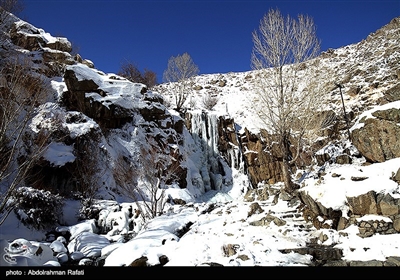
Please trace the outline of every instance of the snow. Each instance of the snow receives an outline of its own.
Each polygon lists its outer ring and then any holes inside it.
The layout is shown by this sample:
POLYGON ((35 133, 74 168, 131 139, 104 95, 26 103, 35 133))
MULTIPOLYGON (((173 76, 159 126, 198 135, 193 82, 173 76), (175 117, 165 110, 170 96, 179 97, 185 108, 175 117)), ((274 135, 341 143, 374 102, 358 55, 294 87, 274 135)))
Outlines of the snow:
POLYGON ((86 97, 92 97, 93 100, 100 102, 107 107, 112 104, 115 104, 128 109, 136 108, 134 107, 140 105, 141 91, 144 85, 136 83, 132 83, 124 78, 114 74, 106 74, 98 70, 89 67, 83 64, 78 64, 76 65, 68 66, 66 70, 73 70, 78 81, 87 80, 92 80, 98 87, 98 89, 108 93, 104 96, 94 92, 92 93, 86 93, 86 97))
MULTIPOLYGON (((217 154, 216 143, 207 139, 193 139, 186 133, 185 150, 192 155, 187 162, 192 183, 198 179, 199 185, 189 185, 187 189, 172 186, 166 190, 166 195, 187 201, 186 206, 167 204, 164 214, 143 222, 129 216, 128 208, 137 209, 137 203, 123 202, 119 207, 115 201, 95 201, 103 207, 98 221, 92 220, 77 221, 77 202, 65 200, 63 225, 57 228, 57 232, 69 232, 71 236, 67 246, 62 238, 51 241, 46 240, 45 232, 31 230, 19 222, 13 212, 1 227, 0 234, 1 265, 31 266, 58 266, 67 261, 66 252, 73 259, 83 264, 91 257, 105 257, 104 266, 128 266, 136 259, 145 256, 149 265, 159 265, 161 256, 166 255, 169 261, 164 266, 207 266, 211 263, 218 263, 225 266, 308 266, 313 256, 294 253, 284 254, 279 250, 304 247, 312 238, 327 235, 326 245, 332 244, 343 250, 343 260, 383 260, 390 256, 400 256, 400 233, 387 235, 376 234, 367 238, 358 237, 358 227, 351 226, 341 231, 317 229, 300 218, 284 218, 285 224, 279 226, 275 220, 264 226, 254 226, 251 222, 256 222, 269 213, 278 218, 296 212, 297 205, 281 200, 274 204, 272 195, 267 201, 257 201, 264 211, 248 217, 251 202, 244 202, 243 196, 248 186, 248 178, 241 170, 231 169, 232 185, 228 187, 220 185, 218 191, 211 189, 208 182, 203 182, 199 173, 199 163, 206 161, 204 156, 217 154), (193 153, 193 147, 201 140, 205 145, 206 153, 193 153), (13 252, 9 250, 18 241, 23 251, 13 252), (179 237, 177 229, 183 230, 189 225, 190 230, 179 237), (108 229, 108 232, 99 232, 96 223, 108 229), (233 248, 235 253, 227 255, 226 248, 233 248), (134 237, 125 242, 125 236, 130 233, 134 237), (135 223, 133 233, 129 229, 129 223, 135 223), (39 246, 44 250, 40 255, 35 253, 39 246), (310 230, 303 230, 300 225, 310 230)), ((394 198, 400 198, 399 185, 389 178, 400 168, 400 157, 363 167, 362 162, 344 165, 328 164, 324 166, 327 175, 321 183, 315 179, 315 172, 308 172, 304 177, 302 190, 327 207, 346 211, 346 197, 359 195, 371 191, 390 193, 394 198), (351 176, 364 176, 369 177, 361 182, 352 181, 351 176), (340 178, 330 175, 334 173, 340 174, 340 178)), ((252 107, 242 90, 246 86, 245 77, 252 72, 227 74, 229 83, 242 85, 228 87, 220 93, 221 99, 209 117, 210 124, 215 124, 217 115, 229 115, 235 119, 239 128, 257 132, 262 125, 251 116, 252 107)), ((89 94, 95 100, 108 104, 115 103, 126 108, 140 107, 140 84, 134 84, 113 74, 105 74, 81 64, 68 67, 78 73, 78 79, 92 78, 107 94, 105 98, 94 92, 89 94)), ((71 147, 54 141, 45 152, 44 157, 54 165, 61 166, 74 160, 71 147)), ((67 125, 73 139, 98 125, 88 118, 83 123, 67 125)), ((107 147, 111 152, 118 153, 124 149, 132 151, 136 147, 121 137, 114 142, 115 150, 107 147)), ((192 121, 193 131, 204 129, 199 114, 192 121)), ((66 89, 62 81, 52 81, 53 86, 58 95, 66 89)), ((32 125, 43 124, 49 114, 37 116, 32 125)), ((126 133, 132 137, 141 134, 132 127, 127 127, 126 133)), ((387 218, 378 216, 369 216, 359 219, 387 220, 387 218)), ((66 117, 61 108, 47 108, 48 112, 57 109, 62 119, 66 117)), ((388 103, 384 108, 399 108, 399 102, 388 103)), ((198 81, 210 77, 198 76, 198 81)), ((370 110, 362 115, 371 116, 370 110)), ((218 133, 210 129, 209 134, 218 133)), ((177 117, 177 113, 171 110, 172 114, 177 117)), ((352 129, 359 127, 357 122, 352 129)))
POLYGON ((373 115, 372 114, 376 111, 383 110, 387 110, 391 108, 396 109, 400 109, 400 101, 393 101, 395 102, 390 102, 390 103, 379 106, 373 106, 375 107, 362 113, 355 124, 350 128, 350 131, 354 131, 353 130, 362 128, 364 125, 364 123, 367 119, 372 118, 373 118, 373 115), (362 121, 362 122, 359 121, 363 120, 362 121))
POLYGON ((348 165, 340 165, 334 164, 324 171, 328 174, 320 184, 313 178, 306 178, 305 182, 307 186, 302 189, 313 197, 317 201, 321 202, 324 206, 328 208, 330 207, 335 210, 339 210, 345 203, 347 197, 353 197, 373 190, 377 193, 390 193, 395 198, 399 198, 400 190, 399 186, 395 181, 390 180, 392 173, 396 173, 400 166, 400 158, 396 158, 380 163, 378 163, 366 166, 348 165), (365 176, 369 178, 367 180, 359 181, 352 181, 350 177, 363 177, 365 176), (331 176, 333 173, 340 174, 340 177, 335 177, 331 176))
MULTIPOLYGON (((126 266, 144 255, 149 265, 159 265, 159 256, 166 255, 170 261, 164 266, 206 266, 210 263, 217 263, 227 266, 305 266, 311 263, 311 256, 296 253, 282 254, 279 250, 287 248, 298 248, 306 245, 310 238, 326 234, 328 238, 324 245, 336 244, 335 247, 343 250, 343 260, 379 260, 383 261, 390 256, 400 256, 399 234, 382 235, 376 234, 368 238, 358 237, 358 227, 351 226, 342 231, 338 231, 314 228, 311 232, 303 231, 293 226, 294 221, 289 221, 285 226, 277 226, 272 222, 267 226, 251 226, 251 222, 262 218, 262 213, 247 217, 250 203, 244 201, 238 197, 227 193, 211 191, 202 198, 207 202, 198 202, 190 203, 185 206, 170 205, 165 214, 151 220, 141 228, 134 238, 126 242, 114 242, 116 237, 126 233, 129 220, 123 210, 108 215, 107 219, 118 220, 118 226, 108 233, 104 234, 96 233, 95 220, 87 220, 73 225, 58 228, 59 231, 69 231, 71 235, 68 251, 72 258, 79 260, 92 257, 107 256, 104 266, 126 266), (237 254, 228 257, 224 254, 224 248, 230 244, 237 246, 237 254), (190 231, 181 237, 177 237, 176 230, 181 228, 190 223, 190 231), (206 214, 201 214, 213 202, 216 208, 206 214), (249 259, 237 257, 245 254, 249 259), (364 248, 370 248, 367 252, 364 248)), ((343 207, 346 196, 364 193, 370 190, 391 192, 394 197, 399 197, 399 186, 389 179, 392 171, 396 171, 400 165, 400 157, 382 163, 359 167, 352 165, 334 165, 325 167, 327 173, 339 173, 345 180, 328 176, 321 185, 312 184, 311 177, 304 180, 311 180, 305 190, 324 205, 335 209, 343 207), (368 175, 369 179, 360 182, 351 182, 349 176, 368 175)), ((3 249, 7 247, 6 238, 24 236, 23 242, 48 246, 56 253, 57 262, 49 255, 40 258, 30 253, 17 258, 17 265, 25 266, 35 264, 41 265, 58 264, 65 262, 65 247, 61 241, 56 240, 51 243, 32 241, 31 231, 20 224, 16 235, 15 228, 2 226, 1 235, 3 249), (9 230, 14 232, 10 235, 9 230)), ((294 206, 289 206, 287 202, 280 200, 273 206, 272 198, 262 203, 264 211, 279 214, 296 210, 294 206)), ((385 217, 374 215, 369 215, 359 219, 388 221, 385 217)), ((63 215, 72 215, 65 220, 74 221, 74 210, 63 215)), ((171 189, 174 196, 185 190, 171 189)), ((71 208, 77 207, 71 204, 71 208)), ((10 222, 14 216, 10 216, 10 222)))
POLYGON ((68 146, 63 143, 60 143, 52 142, 47 148, 44 153, 44 158, 50 162, 55 166, 62 166, 69 162, 73 162, 75 160, 75 156, 73 154, 73 148, 72 146, 68 146))

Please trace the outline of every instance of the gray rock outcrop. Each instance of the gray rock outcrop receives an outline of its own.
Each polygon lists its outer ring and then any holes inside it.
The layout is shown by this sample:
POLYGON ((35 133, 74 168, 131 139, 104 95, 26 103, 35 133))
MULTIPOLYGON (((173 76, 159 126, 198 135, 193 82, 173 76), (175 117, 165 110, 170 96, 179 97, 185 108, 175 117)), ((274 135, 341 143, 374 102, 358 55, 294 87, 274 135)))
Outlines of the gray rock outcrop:
POLYGON ((395 108, 371 111, 372 118, 363 117, 359 120, 359 124, 363 124, 359 128, 357 127, 351 131, 352 142, 363 156, 370 162, 383 162, 393 158, 400 157, 400 108, 395 108))

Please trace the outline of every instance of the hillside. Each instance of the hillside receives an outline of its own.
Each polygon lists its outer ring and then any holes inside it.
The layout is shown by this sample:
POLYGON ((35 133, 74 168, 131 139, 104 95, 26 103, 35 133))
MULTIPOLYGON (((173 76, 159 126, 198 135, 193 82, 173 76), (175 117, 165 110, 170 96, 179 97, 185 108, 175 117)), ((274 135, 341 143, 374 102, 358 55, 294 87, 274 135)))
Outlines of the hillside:
MULTIPOLYGON (((400 249, 396 241, 400 235, 400 46, 400 18, 396 18, 358 43, 325 52, 307 64, 319 73, 321 90, 325 92, 335 116, 332 131, 318 138, 317 149, 308 157, 294 166, 293 179, 301 186, 293 197, 281 189, 280 163, 264 133, 269 130, 256 118, 253 87, 258 72, 204 74, 192 78, 193 95, 184 114, 176 112, 170 105, 171 84, 161 84, 150 89, 145 86, 95 68, 96 63, 72 53, 68 39, 53 36, 9 14, 2 25, 2 98, 12 106, 21 102, 24 106, 19 115, 2 120, 4 141, 2 151, 11 151, 10 164, 5 157, 0 158, 3 169, 0 183, 5 221, 1 224, 0 239, 2 246, 1 266, 298 266, 340 265, 400 266, 400 249), (342 84, 345 109, 350 122, 351 142, 348 137, 339 90, 334 83, 342 84), (215 105, 207 109, 202 101, 208 96, 215 98, 215 105), (14 96, 9 83, 15 80, 19 95, 14 96), (23 62, 13 69, 16 58, 23 62), (38 92, 29 87, 33 80, 38 92), (22 68, 23 76, 15 75, 22 68), (16 191, 9 192, 12 185, 16 191)), ((8 109, 3 105, 1 112, 6 113, 8 109)))

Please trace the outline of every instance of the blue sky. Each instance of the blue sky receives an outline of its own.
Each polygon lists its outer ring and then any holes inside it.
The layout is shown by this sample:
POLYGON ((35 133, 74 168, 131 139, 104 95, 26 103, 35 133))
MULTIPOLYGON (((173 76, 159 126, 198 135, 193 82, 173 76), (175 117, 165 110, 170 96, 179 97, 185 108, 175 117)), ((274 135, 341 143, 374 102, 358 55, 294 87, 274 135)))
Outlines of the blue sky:
POLYGON ((117 73, 124 62, 132 62, 142 71, 146 68, 156 73, 158 77, 158 82, 162 82, 162 76, 170 57, 187 52, 198 66, 201 74, 241 72, 250 70, 250 58, 253 45, 251 33, 258 28, 261 18, 271 8, 280 10, 282 14, 295 17, 299 14, 311 16, 317 28, 317 35, 322 42, 321 49, 336 48, 359 42, 394 18, 400 16, 400 0, 378 1, 338 0, 334 1, 322 0, 307 1, 303 0, 272 1, 258 0, 205 0, 201 1, 153 0, 144 1, 136 0, 23 0, 24 10, 19 16, 23 19, 53 35, 67 37, 74 45, 82 57, 93 61, 96 68, 107 73, 117 73))

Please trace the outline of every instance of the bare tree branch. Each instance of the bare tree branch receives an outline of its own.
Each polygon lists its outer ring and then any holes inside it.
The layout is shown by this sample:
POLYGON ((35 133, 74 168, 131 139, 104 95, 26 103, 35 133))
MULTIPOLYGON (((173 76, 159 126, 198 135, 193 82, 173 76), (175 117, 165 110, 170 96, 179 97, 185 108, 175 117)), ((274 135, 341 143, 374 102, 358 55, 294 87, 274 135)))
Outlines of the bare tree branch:
POLYGON ((30 168, 39 160, 49 143, 50 136, 52 132, 45 129, 39 131, 33 141, 29 143, 29 147, 24 147, 30 123, 37 112, 37 107, 43 103, 50 90, 41 76, 30 72, 29 63, 25 61, 19 61, 15 59, 1 65, 0 74, 0 183, 0 223, 3 222, 14 205, 9 200, 14 191, 24 183, 28 176, 30 168))

